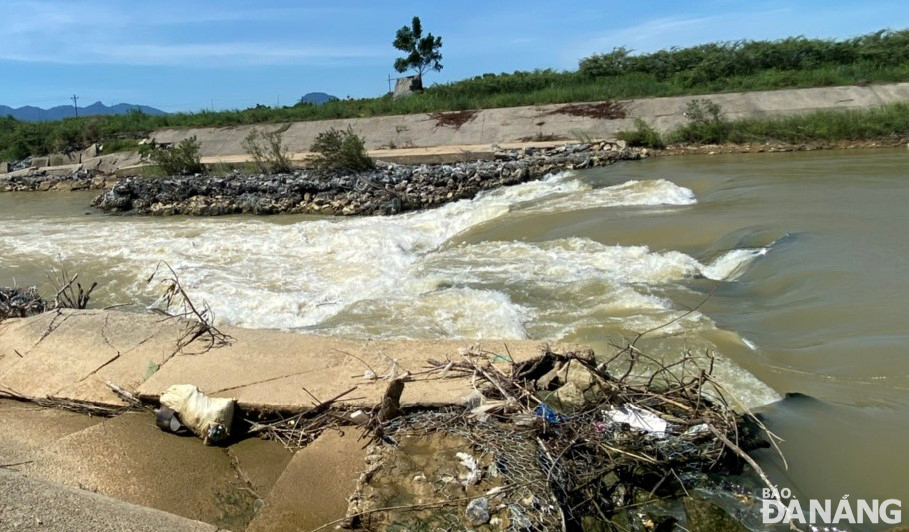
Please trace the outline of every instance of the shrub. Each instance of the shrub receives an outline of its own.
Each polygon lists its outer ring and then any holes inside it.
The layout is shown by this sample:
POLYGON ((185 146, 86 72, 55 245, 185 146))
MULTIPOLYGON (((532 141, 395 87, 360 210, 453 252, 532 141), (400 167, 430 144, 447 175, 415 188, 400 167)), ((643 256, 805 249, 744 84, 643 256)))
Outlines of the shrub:
POLYGON ((665 148, 665 143, 659 132, 646 122, 638 117, 634 119, 636 129, 629 131, 622 131, 618 133, 617 137, 621 140, 625 141, 629 146, 653 148, 654 149, 661 149, 665 148))
POLYGON ((196 137, 194 136, 183 140, 174 147, 166 148, 156 148, 150 152, 150 158, 153 163, 158 166, 166 173, 170 175, 186 175, 204 172, 204 168, 201 162, 200 145, 196 137))
POLYGON ((673 141, 705 144, 720 144, 728 141, 730 132, 730 124, 720 106, 720 105, 708 99, 694 99, 687 104, 685 115, 688 119, 688 123, 674 132, 672 136, 673 141))
POLYGON ((366 153, 363 139, 355 134, 349 125, 346 130, 340 130, 333 128, 318 134, 310 149, 316 155, 313 161, 314 166, 321 170, 338 170, 361 171, 375 168, 375 163, 366 153))
POLYGON ((283 134, 287 129, 287 127, 271 132, 262 132, 255 127, 244 140, 243 146, 253 159, 254 166, 262 173, 288 173, 293 170, 288 149, 283 143, 283 134))

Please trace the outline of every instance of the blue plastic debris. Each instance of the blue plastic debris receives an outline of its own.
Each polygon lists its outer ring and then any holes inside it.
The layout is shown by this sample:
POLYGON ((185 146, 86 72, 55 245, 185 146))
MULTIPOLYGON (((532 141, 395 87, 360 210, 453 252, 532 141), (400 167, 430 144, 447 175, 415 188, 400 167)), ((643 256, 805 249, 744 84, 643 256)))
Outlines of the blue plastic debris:
POLYGON ((567 421, 566 417, 543 404, 539 405, 532 413, 537 417, 542 418, 546 423, 556 425, 564 423, 567 421))

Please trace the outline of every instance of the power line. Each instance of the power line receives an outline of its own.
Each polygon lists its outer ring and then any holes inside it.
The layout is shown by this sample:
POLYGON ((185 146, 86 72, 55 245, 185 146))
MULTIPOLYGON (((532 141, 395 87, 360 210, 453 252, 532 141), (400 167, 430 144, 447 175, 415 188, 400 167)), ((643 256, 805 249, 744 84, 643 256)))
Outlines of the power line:
POLYGON ((74 103, 75 116, 78 117, 78 109, 77 102, 79 98, 78 96, 74 95, 69 99, 72 99, 74 103))

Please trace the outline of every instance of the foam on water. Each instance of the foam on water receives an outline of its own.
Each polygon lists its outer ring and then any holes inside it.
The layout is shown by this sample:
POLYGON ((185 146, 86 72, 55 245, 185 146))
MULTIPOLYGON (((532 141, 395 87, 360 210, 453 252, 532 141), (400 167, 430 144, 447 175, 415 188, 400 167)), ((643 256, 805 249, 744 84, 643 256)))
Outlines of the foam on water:
POLYGON ((701 273, 706 277, 716 280, 735 280, 743 274, 749 264, 755 259, 766 254, 770 250, 766 246, 765 248, 743 249, 738 249, 732 250, 722 255, 706 266, 701 268, 701 273))
POLYGON ((552 212, 569 211, 610 206, 646 206, 669 205, 681 206, 695 204, 696 200, 692 191, 686 188, 678 186, 664 179, 644 181, 632 180, 620 185, 590 190, 588 189, 564 196, 535 206, 528 210, 535 212, 552 212))

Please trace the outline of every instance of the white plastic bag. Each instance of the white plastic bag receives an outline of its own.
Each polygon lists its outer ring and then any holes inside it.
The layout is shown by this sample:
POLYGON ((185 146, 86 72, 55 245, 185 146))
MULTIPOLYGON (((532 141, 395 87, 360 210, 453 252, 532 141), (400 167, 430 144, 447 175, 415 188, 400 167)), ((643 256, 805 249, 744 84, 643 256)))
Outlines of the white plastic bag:
POLYGON ((172 386, 165 391, 160 398, 160 403, 176 412, 181 422, 201 438, 206 445, 212 445, 224 440, 229 436, 233 418, 235 403, 233 399, 225 398, 209 398, 194 385, 184 384, 172 386))

